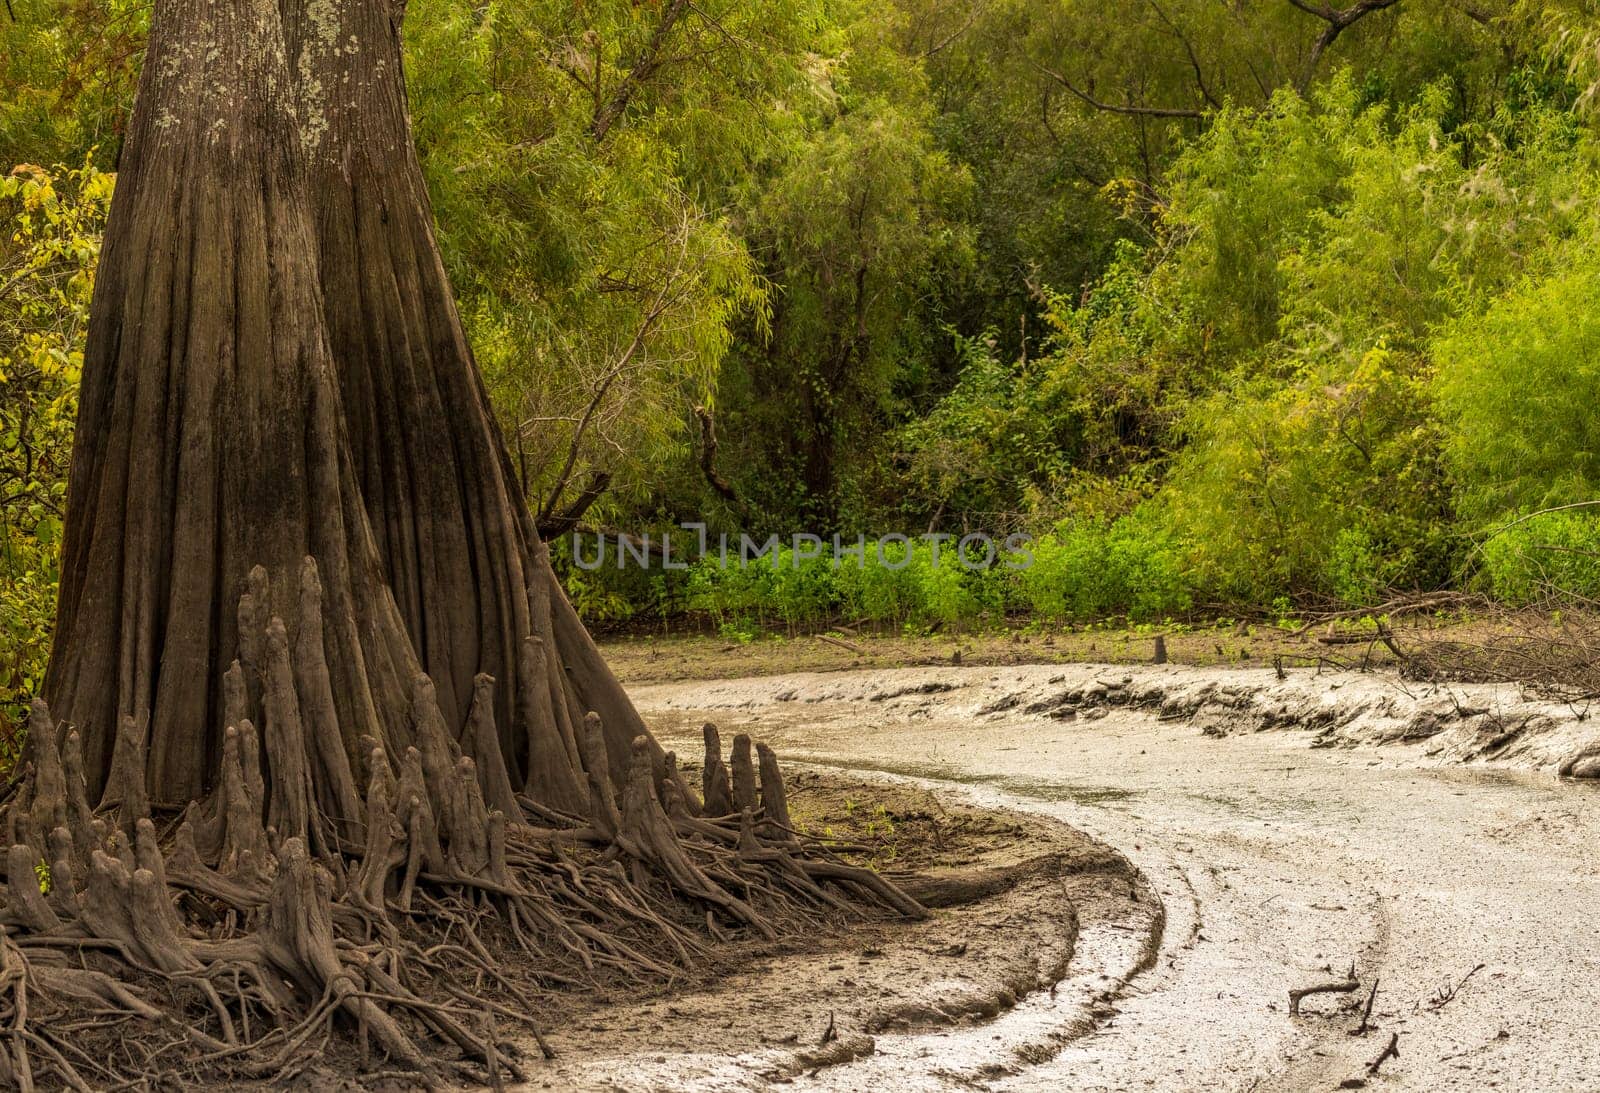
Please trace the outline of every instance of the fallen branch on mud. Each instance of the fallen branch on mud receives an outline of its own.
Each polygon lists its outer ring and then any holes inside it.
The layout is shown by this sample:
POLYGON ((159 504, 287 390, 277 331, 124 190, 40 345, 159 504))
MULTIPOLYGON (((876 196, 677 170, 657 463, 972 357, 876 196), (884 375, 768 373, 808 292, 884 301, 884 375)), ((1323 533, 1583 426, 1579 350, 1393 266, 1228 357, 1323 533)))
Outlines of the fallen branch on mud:
POLYGON ((1369 1078, 1377 1075, 1383 1063, 1389 1059, 1399 1057, 1398 1046, 1398 1032, 1393 1032, 1384 1050, 1368 1067, 1366 1073, 1369 1078))
POLYGON ((1319 626, 1326 626, 1337 622, 1371 618, 1386 618, 1392 620, 1410 615, 1443 610, 1485 607, 1490 603, 1482 596, 1452 591, 1433 592, 1392 598, 1379 606, 1315 613, 1298 627, 1287 631, 1288 637, 1303 637, 1319 626))
POLYGON ((1485 967, 1484 963, 1479 963, 1453 984, 1449 983, 1442 987, 1429 999, 1427 1006, 1429 1010, 1437 1012, 1453 1000, 1470 979, 1485 967))
POLYGON ((1303 988, 1293 989, 1288 992, 1289 1002, 1289 1015, 1299 1017, 1301 1003, 1305 998, 1321 994, 1334 993, 1350 993, 1359 989, 1359 982, 1355 976, 1355 971, 1353 963, 1346 979, 1319 984, 1303 988))
POLYGON ((1352 1036, 1363 1036, 1373 1028, 1370 1021, 1380 980, 1375 977, 1363 1010, 1361 1018, 1357 1027, 1350 1032, 1352 1036))

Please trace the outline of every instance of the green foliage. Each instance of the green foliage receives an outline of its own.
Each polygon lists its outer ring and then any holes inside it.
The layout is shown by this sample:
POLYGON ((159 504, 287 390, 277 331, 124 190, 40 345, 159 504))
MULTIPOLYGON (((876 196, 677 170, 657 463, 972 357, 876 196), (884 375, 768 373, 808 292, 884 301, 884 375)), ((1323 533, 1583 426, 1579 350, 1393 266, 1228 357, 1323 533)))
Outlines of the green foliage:
POLYGON ((1256 600, 1290 592, 1347 595, 1357 583, 1373 580, 1383 587, 1428 583, 1442 568, 1450 532, 1449 489, 1440 465, 1437 431, 1427 418, 1428 400, 1423 364, 1417 358, 1380 347, 1367 352, 1341 383, 1312 373, 1285 385, 1266 380, 1246 381, 1197 404, 1190 420, 1191 440, 1178 459, 1163 500, 1174 523, 1193 539, 1189 562, 1199 584, 1229 598, 1256 600), (1377 572, 1356 578, 1359 558, 1383 558, 1377 572))
POLYGON ((872 475, 876 442, 902 410, 906 393, 923 385, 934 363, 940 302, 965 280, 972 262, 971 232, 965 220, 971 198, 971 174, 936 145, 929 123, 926 84, 918 66, 882 41, 882 26, 869 19, 848 27, 846 52, 827 70, 809 114, 807 139, 777 150, 762 166, 761 190, 750 195, 744 216, 751 248, 760 255, 774 294, 770 331, 746 330, 732 359, 744 382, 727 390, 727 438, 737 438, 737 462, 765 473, 740 478, 767 511, 837 523, 852 507, 847 496, 854 479, 872 475))
POLYGON ((846 554, 836 564, 830 543, 817 555, 787 547, 741 566, 732 556, 726 566, 714 552, 698 562, 688 575, 689 607, 708 613, 719 626, 767 628, 783 627, 792 633, 840 617, 884 627, 947 625, 956 628, 998 615, 1003 603, 1001 559, 993 569, 970 569, 960 564, 954 542, 940 542, 937 560, 932 542, 885 542, 881 556, 870 541, 861 559, 846 554))
POLYGON ((53 619, 66 481, 84 340, 100 237, 111 197, 113 177, 89 165, 46 171, 26 164, 0 179, 0 739, 10 740, 22 721, 24 700, 41 690, 53 619))
POLYGON ((1149 621, 1188 611, 1193 598, 1185 570, 1183 546, 1163 524, 1154 508, 1147 506, 1116 520, 1072 519, 1032 544, 1033 566, 1016 571, 1014 578, 1024 602, 1033 614, 1044 619, 1084 621, 1122 614, 1134 621, 1149 621))
POLYGON ((1490 537, 1482 547, 1483 571, 1492 594, 1509 604, 1522 605, 1579 598, 1591 602, 1600 601, 1600 520, 1590 509, 1549 512, 1532 515, 1490 537))
POLYGON ((1437 388, 1440 410, 1449 430, 1447 449, 1461 485, 1460 501, 1466 514, 1478 518, 1592 499, 1600 485, 1600 421, 1593 409, 1600 404, 1600 261, 1587 238, 1548 276, 1527 279, 1482 314, 1463 319, 1440 344, 1437 388))
MULTIPOLYGON (((955 336, 961 371, 954 388, 925 415, 908 423, 897 436, 905 468, 904 489, 930 507, 941 504, 970 517, 986 517, 991 527, 1036 523, 1035 517, 1062 508, 1083 513, 1118 492, 1136 500, 1145 493, 1142 464, 1156 455, 1170 418, 1169 403, 1183 387, 1183 378, 1166 366, 1173 358, 1151 352, 1157 323, 1146 288, 1145 257, 1138 248, 1125 241, 1114 248, 1115 257, 1098 281, 1077 301, 1052 293, 1042 318, 1049 332, 1040 356, 1011 366, 1000 361, 994 333, 975 340, 955 336)), ((1117 512, 1127 504, 1112 502, 1117 512)))
MULTIPOLYGON (((1194 164, 1182 161, 1175 170, 1197 187, 1204 218, 1153 279, 1184 300, 1204 298, 1217 313, 1241 297, 1256 325, 1232 327, 1231 365, 1213 393, 1188 407, 1166 497, 1175 524, 1192 536, 1196 580, 1224 598, 1256 599, 1286 593, 1369 603, 1385 588, 1436 587, 1450 580, 1461 540, 1455 529, 1458 495, 1443 454, 1452 451, 1456 470, 1487 455, 1462 427, 1472 403, 1511 415, 1520 367, 1501 333, 1483 328, 1483 310, 1581 228, 1592 160, 1564 113, 1541 101, 1525 101, 1514 118, 1500 113, 1481 126, 1445 129, 1450 96, 1434 87, 1401 112, 1362 104, 1349 81, 1334 81, 1318 114, 1291 106, 1271 116, 1219 119, 1217 129, 1286 129, 1289 136, 1247 138, 1260 152, 1239 161, 1250 202, 1217 197, 1232 186, 1227 159, 1202 142, 1194 164), (1321 164, 1320 199, 1262 199, 1277 210, 1272 234, 1252 203, 1275 175, 1303 187, 1305 162, 1321 164), (1215 239, 1241 240, 1255 232, 1266 245, 1231 262, 1215 239), (1489 353, 1438 341, 1454 325, 1489 353), (1436 361, 1445 404, 1458 407, 1442 421, 1434 398, 1436 361)), ((1191 225, 1181 187, 1171 216, 1191 225)))
POLYGON ((746 247, 729 222, 721 181, 742 175, 762 149, 769 101, 801 81, 797 42, 805 6, 714 2, 667 25, 664 5, 514 0, 479 9, 450 0, 417 0, 406 16, 414 126, 441 229, 441 242, 474 344, 537 508, 558 512, 595 472, 611 475, 613 503, 640 498, 661 462, 686 454, 687 406, 712 403, 735 319, 765 322, 767 295, 746 247))
MULTIPOLYGON (((446 261, 532 509, 549 519, 602 479, 610 484, 584 524, 638 534, 694 518, 736 535, 960 529, 1037 534, 1031 569, 969 572, 919 541, 858 565, 780 554, 777 565, 583 569, 555 543, 571 599, 588 620, 666 626, 683 611, 701 611, 732 636, 814 627, 842 617, 887 627, 975 626, 1021 611, 1056 619, 1161 619, 1200 603, 1369 605, 1400 589, 1446 586, 1476 563, 1466 546, 1516 514, 1600 495, 1600 443, 1589 411, 1600 398, 1596 104, 1600 27, 1588 2, 1515 0, 1499 15, 1410 2, 1366 13, 1308 68, 1306 44, 1327 25, 1300 5, 1131 0, 585 0, 412 0, 405 21, 414 125, 446 261)), ((0 162, 84 163, 76 170, 21 168, 0 189, 0 687, 8 700, 37 688, 49 631, 75 372, 110 175, 149 17, 144 0, 14 0, 15 20, 0 18, 0 162)), ((1520 523, 1484 547, 1486 586, 1519 603, 1554 585, 1586 590, 1587 515, 1520 523)))
POLYGON ((108 166, 114 158, 122 124, 137 79, 151 7, 149 0, 10 0, 0 21, 0 164, 78 162, 93 152, 100 166, 108 166))

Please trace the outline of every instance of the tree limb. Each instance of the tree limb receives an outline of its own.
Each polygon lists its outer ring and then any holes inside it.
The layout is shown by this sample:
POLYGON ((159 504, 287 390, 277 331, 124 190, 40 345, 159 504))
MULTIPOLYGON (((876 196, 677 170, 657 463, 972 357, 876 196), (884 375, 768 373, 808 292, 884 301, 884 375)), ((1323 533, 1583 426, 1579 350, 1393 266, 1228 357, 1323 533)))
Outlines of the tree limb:
POLYGON ((694 412, 701 425, 702 443, 700 465, 706 480, 717 493, 729 502, 738 503, 739 499, 735 490, 715 469, 715 460, 718 446, 713 415, 709 409, 703 406, 696 406, 694 412))
POLYGON ((593 471, 586 486, 573 501, 559 513, 538 521, 537 528, 541 540, 548 542, 575 529, 582 518, 597 500, 606 492, 613 477, 609 471, 593 471))
POLYGON ((1128 116, 1180 119, 1202 119, 1205 113, 1199 109, 1169 108, 1114 104, 1101 101, 1077 87, 1062 75, 1034 62, 1030 62, 1036 70, 1053 80, 1081 101, 1098 110, 1128 116))
POLYGON ((667 276, 634 333, 630 343, 601 381, 576 423, 562 468, 536 518, 540 524, 557 520, 556 509, 569 482, 579 456, 584 435, 615 382, 621 377, 644 348, 647 339, 654 330, 661 317, 684 298, 689 280, 683 251, 687 249, 688 230, 686 225, 680 246, 679 263, 667 276))
POLYGON ((597 142, 603 141, 639 89, 663 64, 662 50, 679 18, 690 6, 689 0, 672 0, 663 8, 661 19, 640 57, 632 67, 603 106, 598 107, 590 126, 590 137, 597 142))
POLYGON ((964 36, 974 25, 986 6, 984 2, 980 1, 973 4, 965 19, 958 27, 943 38, 931 44, 920 53, 924 59, 934 56, 964 36))
POLYGON ((1309 86, 1322 56, 1344 31, 1369 14, 1395 6, 1401 0, 1361 0, 1351 7, 1341 10, 1303 0, 1288 0, 1296 8, 1323 20, 1329 24, 1314 42, 1298 87, 1302 95, 1309 86))
POLYGON ((1212 93, 1207 84, 1200 62, 1189 38, 1156 0, 1145 0, 1161 20, 1172 32, 1182 46, 1192 69, 1198 89, 1208 104, 1217 109, 1221 109, 1221 103, 1212 93))

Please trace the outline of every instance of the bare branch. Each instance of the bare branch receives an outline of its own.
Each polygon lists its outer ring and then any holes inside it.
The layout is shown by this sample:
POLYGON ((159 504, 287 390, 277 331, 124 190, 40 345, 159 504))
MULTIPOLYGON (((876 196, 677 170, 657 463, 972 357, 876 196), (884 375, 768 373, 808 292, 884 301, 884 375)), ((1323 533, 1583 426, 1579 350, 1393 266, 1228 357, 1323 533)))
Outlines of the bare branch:
POLYGON ((538 522, 537 529, 541 539, 548 542, 575 529, 583 517, 592 506, 607 490, 614 476, 609 471, 593 471, 584 488, 572 502, 558 514, 538 522))
POLYGON ((1371 13, 1395 6, 1401 0, 1361 0, 1351 7, 1340 10, 1302 0, 1288 0, 1295 8, 1324 20, 1329 25, 1321 32, 1313 45, 1298 87, 1303 94, 1309 86, 1322 56, 1344 31, 1371 13))
POLYGON ((1172 32, 1182 46, 1190 64, 1198 88, 1204 98, 1213 108, 1221 109, 1221 103, 1212 93, 1205 79, 1201 64, 1189 38, 1156 0, 1145 0, 1161 20, 1172 32))
POLYGON ((978 0, 969 9, 966 19, 953 31, 940 40, 929 45, 921 54, 924 59, 934 56, 964 36, 974 25, 986 6, 982 0, 978 0))
POLYGON ((688 256, 692 216, 677 227, 677 263, 666 274, 641 318, 627 346, 598 383, 574 428, 563 465, 546 499, 539 509, 537 519, 540 524, 557 520, 556 510, 576 468, 584 439, 613 386, 645 349, 648 340, 656 331, 663 317, 681 304, 692 287, 698 268, 690 263, 688 256))
POLYGON ((739 499, 734 489, 719 473, 715 468, 715 461, 719 443, 716 438, 714 417, 709 409, 703 406, 697 406, 694 411, 701 425, 702 439, 702 447, 700 463, 702 471, 707 481, 717 493, 729 502, 738 503, 739 499))
POLYGON ((689 0, 671 0, 663 9, 660 21, 641 55, 606 102, 597 109, 590 127, 590 136, 597 142, 603 141, 612 127, 622 115, 637 92, 665 62, 663 49, 680 17, 690 6, 689 0))
POLYGON ((1078 88, 1065 77, 1035 62, 1030 62, 1037 71, 1053 80, 1081 101, 1098 110, 1128 116, 1185 119, 1202 119, 1205 112, 1195 109, 1165 108, 1108 103, 1098 100, 1088 93, 1078 88))

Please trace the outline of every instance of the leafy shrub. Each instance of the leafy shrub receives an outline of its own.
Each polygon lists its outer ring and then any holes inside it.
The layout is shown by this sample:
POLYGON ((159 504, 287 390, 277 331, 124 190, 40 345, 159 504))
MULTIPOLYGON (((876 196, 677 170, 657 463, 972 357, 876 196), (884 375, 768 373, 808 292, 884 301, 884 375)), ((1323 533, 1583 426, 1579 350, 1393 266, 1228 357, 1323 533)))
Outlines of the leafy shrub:
POLYGON ((1438 401, 1449 430, 1448 455, 1461 483, 1461 503, 1466 514, 1484 518, 1589 499, 1600 489, 1600 418, 1593 410, 1600 402, 1600 261, 1591 242, 1572 254, 1573 265, 1552 276, 1527 280, 1482 315, 1464 321, 1439 345, 1438 401))
POLYGON ((1511 604, 1525 605, 1547 599, 1600 599, 1600 517, 1592 510, 1580 509, 1537 514, 1490 537, 1483 547, 1484 573, 1494 596, 1511 604))
POLYGON ((1376 605, 1385 585, 1383 569, 1378 550, 1371 536, 1363 527, 1349 527, 1340 531, 1334 539, 1325 567, 1327 583, 1334 595, 1345 604, 1354 607, 1376 605))
POLYGON ((725 565, 718 552, 710 552, 695 562, 688 572, 686 590, 688 607, 709 613, 718 626, 763 628, 782 623, 790 632, 825 620, 834 613, 837 597, 830 557, 825 550, 819 557, 803 553, 797 558, 794 549, 787 546, 740 564, 736 548, 731 551, 725 565))
POLYGON ((1181 546, 1161 524, 1155 510, 1148 507, 1111 522, 1084 520, 1067 521, 1032 544, 1033 564, 1015 573, 1014 579, 1028 608, 1043 618, 1084 620, 1119 614, 1138 620, 1155 619, 1187 610, 1192 600, 1181 546))
MULTIPOLYGON (((732 551, 725 566, 714 551, 694 564, 687 574, 686 603, 689 608, 707 613, 716 625, 746 632, 753 628, 783 626, 792 633, 840 617, 886 627, 943 625, 957 628, 981 619, 1002 617, 1009 600, 998 543, 993 567, 972 569, 960 563, 955 542, 940 542, 937 554, 932 543, 891 541, 884 543, 881 559, 874 543, 869 542, 859 563, 853 554, 843 555, 836 564, 830 544, 815 556, 786 547, 741 565, 732 551)), ((981 558, 974 552, 968 556, 975 567, 981 558)))

